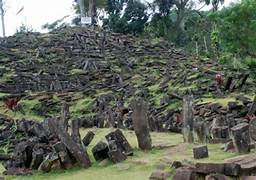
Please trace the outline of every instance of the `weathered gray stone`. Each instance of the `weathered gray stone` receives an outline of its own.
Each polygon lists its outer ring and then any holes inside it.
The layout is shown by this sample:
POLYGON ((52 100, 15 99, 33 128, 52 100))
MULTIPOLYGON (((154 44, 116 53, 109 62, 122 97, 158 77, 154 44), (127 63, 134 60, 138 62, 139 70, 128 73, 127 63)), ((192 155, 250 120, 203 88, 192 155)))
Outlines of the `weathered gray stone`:
POLYGON ((249 153, 250 151, 250 140, 249 129, 249 125, 246 123, 242 123, 235 126, 236 127, 231 128, 232 134, 232 140, 235 148, 238 153, 249 153))
POLYGON ((207 175, 205 178, 205 180, 228 180, 228 177, 222 174, 210 174, 211 175, 207 175))
POLYGON ((250 121, 249 126, 250 137, 255 141, 256 141, 256 118, 254 118, 250 121))
POLYGON ((125 160, 126 160, 127 156, 120 151, 120 149, 116 149, 116 150, 109 151, 108 154, 110 160, 114 163, 119 163, 125 160))
POLYGON ((208 153, 208 149, 206 145, 201 145, 203 146, 198 146, 193 148, 193 150, 194 158, 197 159, 207 158, 209 156, 208 153))
POLYGON ((94 157, 96 161, 100 161, 105 159, 108 158, 108 154, 109 150, 108 145, 104 142, 101 141, 99 142, 92 148, 92 152, 94 157))
POLYGON ((110 141, 115 141, 115 142, 117 146, 121 151, 123 153, 128 156, 133 155, 133 150, 131 146, 125 137, 120 129, 118 129, 114 131, 109 133, 109 134, 105 136, 107 141, 110 145, 110 141))
POLYGON ((182 168, 178 168, 176 171, 175 175, 173 176, 173 180, 197 180, 197 175, 194 171, 193 169, 185 167, 180 167, 182 168))
POLYGON ((83 139, 82 141, 84 145, 84 146, 88 146, 91 142, 93 139, 95 135, 92 131, 89 131, 83 139))
POLYGON ((185 142, 191 143, 194 142, 193 131, 193 100, 193 96, 191 95, 186 95, 188 96, 184 96, 183 101, 183 108, 182 112, 183 118, 183 131, 182 129, 184 141, 185 142))
POLYGON ((138 100, 133 101, 132 105, 133 107, 133 111, 132 118, 134 130, 137 137, 138 143, 139 148, 143 150, 151 150, 152 146, 152 141, 150 135, 148 124, 147 109, 147 105, 142 99, 138 99, 138 100))
POLYGON ((149 178, 151 180, 167 180, 171 175, 171 174, 162 170, 155 170, 151 175, 149 178))

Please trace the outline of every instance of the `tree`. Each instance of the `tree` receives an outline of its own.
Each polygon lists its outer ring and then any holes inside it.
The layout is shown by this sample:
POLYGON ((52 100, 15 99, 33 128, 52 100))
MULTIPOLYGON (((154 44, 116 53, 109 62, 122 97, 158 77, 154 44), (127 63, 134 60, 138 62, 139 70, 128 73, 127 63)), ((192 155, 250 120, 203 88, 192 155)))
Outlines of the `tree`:
POLYGON ((224 50, 229 52, 234 53, 240 56, 251 56, 256 57, 256 17, 255 13, 256 11, 256 0, 244 0, 239 4, 237 4, 230 8, 226 8, 222 10, 211 15, 213 20, 216 24, 220 39, 221 45, 224 49, 224 50))
POLYGON ((108 14, 108 18, 104 20, 104 26, 109 28, 111 30, 118 33, 123 33, 125 34, 130 33, 137 34, 141 34, 144 30, 145 25, 148 19, 147 9, 146 5, 142 3, 137 0, 129 0, 126 2, 122 0, 121 1, 115 0, 108 0, 108 4, 107 5, 106 10, 108 14), (121 13, 123 10, 123 14, 121 13))
POLYGON ((195 10, 194 4, 199 4, 193 0, 155 0, 152 4, 154 11, 154 13, 148 29, 150 29, 152 33, 157 35, 157 38, 159 35, 173 41, 177 44, 182 46, 186 44, 188 39, 192 39, 189 37, 187 37, 186 27, 185 27, 188 20, 195 12, 199 12, 201 8, 205 6, 206 5, 212 5, 214 10, 219 8, 218 7, 219 3, 223 3, 225 1, 223 0, 200 0, 199 3, 204 3, 202 7, 198 10, 195 10), (159 11, 155 11, 156 8, 159 11))
POLYGON ((86 25, 86 16, 85 1, 83 0, 78 0, 80 15, 81 21, 81 25, 84 26, 86 25))
POLYGON ((86 22, 86 17, 91 17, 91 24, 96 24, 98 16, 97 11, 105 8, 106 4, 106 0, 78 0, 74 1, 76 2, 74 6, 75 12, 80 15, 80 17, 76 17, 73 21, 74 24, 79 24, 79 21, 84 26, 86 22))
POLYGON ((3 37, 5 37, 5 24, 4 17, 5 13, 3 5, 3 0, 0 0, 0 7, 1 19, 2 29, 3 37))

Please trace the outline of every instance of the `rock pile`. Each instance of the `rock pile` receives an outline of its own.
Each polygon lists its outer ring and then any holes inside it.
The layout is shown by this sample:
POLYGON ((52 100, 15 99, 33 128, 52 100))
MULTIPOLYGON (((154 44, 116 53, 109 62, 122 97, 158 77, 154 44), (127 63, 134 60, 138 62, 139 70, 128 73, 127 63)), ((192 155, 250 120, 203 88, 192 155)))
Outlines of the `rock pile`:
MULTIPOLYGON (((209 141, 213 143, 222 143, 226 142, 230 140, 232 134, 234 135, 236 131, 235 128, 238 124, 247 123, 248 125, 248 137, 249 135, 249 123, 250 125, 250 137, 255 140, 254 138, 255 134, 254 132, 255 126, 254 126, 256 111, 255 105, 255 101, 250 100, 249 98, 243 97, 238 97, 238 100, 242 101, 229 102, 227 108, 217 103, 210 103, 206 104, 198 105, 194 107, 194 116, 195 116, 194 120, 195 122, 194 129, 198 137, 199 137, 205 141, 209 141)), ((238 126, 236 129, 240 129, 238 126)))
MULTIPOLYGON (((0 139, 1 141, 1 147, 8 145, 5 153, 0 154, 0 160, 4 162, 4 167, 6 168, 5 175, 27 175, 32 174, 33 170, 40 170, 44 172, 48 172, 52 170, 61 169, 68 169, 77 165, 86 168, 91 167, 91 161, 88 156, 86 147, 89 145, 94 135, 91 131, 81 140, 79 130, 76 125, 72 126, 71 136, 65 127, 63 122, 59 119, 47 119, 40 123, 38 122, 22 120, 16 122, 1 115, 0 121, 1 125, 5 127, 1 129, 0 139)), ((106 136, 109 146, 105 143, 99 143, 94 147, 92 151, 95 158, 97 160, 108 158, 115 163, 125 160, 127 155, 132 155, 133 151, 128 142, 120 130, 111 133, 106 136)))
POLYGON ((2 147, 5 143, 9 143, 8 150, 8 154, 5 154, 5 158, 0 159, 5 161, 4 165, 6 169, 5 174, 8 175, 21 175, 22 169, 23 169, 25 175, 32 173, 31 169, 38 169, 43 171, 48 172, 54 169, 66 169, 72 167, 76 164, 86 168, 90 166, 91 163, 85 148, 81 141, 77 142, 73 131, 71 137, 65 129, 62 122, 60 120, 52 119, 47 119, 41 123, 30 121, 23 120, 16 122, 12 120, 1 117, 1 124, 6 128, 1 129, 2 147))
POLYGON ((114 163, 118 163, 123 161, 126 160, 127 156, 129 156, 133 155, 133 151, 130 144, 129 143, 124 136, 122 132, 118 129, 117 130, 106 135, 106 139, 108 143, 108 144, 104 142, 101 141, 96 144, 93 148, 92 151, 94 156, 97 161, 100 161, 108 158, 109 159, 114 163))
POLYGON ((71 91, 80 91, 88 88, 97 89, 112 86, 123 87, 128 84, 123 82, 123 78, 121 75, 111 71, 117 66, 123 66, 129 68, 134 68, 134 58, 142 58, 146 56, 174 56, 180 59, 185 59, 185 55, 179 52, 164 42, 160 45, 153 45, 147 41, 127 35, 116 34, 98 29, 84 28, 66 28, 59 31, 44 34, 36 33, 20 34, 0 40, 0 64, 5 64, 5 69, 2 69, 2 75, 7 74, 8 69, 14 72, 13 76, 1 85, 0 91, 11 93, 21 93, 27 90, 36 91, 52 91, 56 92, 71 91), (98 80, 104 80, 96 82, 98 80))
POLYGON ((215 179, 222 180, 227 180, 231 178, 234 179, 246 179, 246 177, 248 177, 255 178, 256 168, 256 164, 252 161, 256 158, 251 155, 249 155, 251 156, 234 158, 228 162, 222 163, 197 163, 193 165, 182 165, 182 167, 177 168, 176 171, 175 175, 173 176, 173 180, 182 180, 180 179, 189 180, 193 180, 202 179, 211 180, 215 179), (250 161, 249 158, 253 158, 250 161))
MULTIPOLYGON (((90 98, 93 105, 79 112, 79 118, 84 126, 109 126, 132 129, 131 104, 133 97, 143 97, 149 106, 147 115, 149 119, 149 126, 151 131, 167 131, 180 132, 182 127, 180 107, 183 95, 188 91, 192 93, 196 99, 208 94, 224 96, 236 90, 245 92, 254 91, 255 81, 249 81, 249 74, 233 72, 218 64, 209 60, 196 59, 177 49, 172 45, 165 42, 153 43, 147 40, 132 36, 112 33, 95 28, 87 28, 69 27, 45 34, 36 33, 20 34, 0 40, 0 92, 11 95, 11 100, 17 97, 21 101, 34 98, 40 102, 30 109, 37 115, 44 118, 55 117, 59 114, 60 109, 59 105, 63 101, 70 105, 84 98, 90 98), (37 94, 31 97, 30 91, 37 94), (109 121, 104 124, 105 116, 109 121)), ((6 101, 11 110, 19 110, 24 113, 21 106, 14 106, 17 102, 9 104, 9 95, 6 101)))

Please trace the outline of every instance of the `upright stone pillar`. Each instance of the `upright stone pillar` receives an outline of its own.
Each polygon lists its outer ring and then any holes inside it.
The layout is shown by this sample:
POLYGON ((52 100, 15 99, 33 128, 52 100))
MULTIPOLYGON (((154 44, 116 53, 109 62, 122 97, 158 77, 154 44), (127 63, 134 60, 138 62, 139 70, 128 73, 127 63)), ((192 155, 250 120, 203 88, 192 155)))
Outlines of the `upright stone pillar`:
POLYGON ((237 152, 242 154, 249 153, 250 151, 250 141, 249 128, 249 124, 247 123, 241 123, 235 126, 236 127, 231 128, 232 136, 232 140, 234 145, 237 152))
POLYGON ((138 99, 138 100, 133 101, 133 108, 132 119, 135 132, 136 136, 137 136, 138 144, 139 148, 143 150, 151 150, 152 146, 152 143, 149 130, 148 124, 147 109, 147 105, 142 99, 138 99))
POLYGON ((184 140, 184 142, 192 143, 194 142, 193 131, 193 96, 191 95, 185 95, 183 99, 183 113, 182 111, 183 119, 183 127, 182 131, 184 140))

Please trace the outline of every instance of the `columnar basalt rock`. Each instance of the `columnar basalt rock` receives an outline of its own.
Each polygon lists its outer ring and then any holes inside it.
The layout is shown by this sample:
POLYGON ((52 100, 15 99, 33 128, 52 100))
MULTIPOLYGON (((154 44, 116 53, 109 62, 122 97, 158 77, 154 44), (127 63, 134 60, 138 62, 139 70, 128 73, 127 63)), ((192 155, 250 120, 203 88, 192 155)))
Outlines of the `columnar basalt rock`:
POLYGON ((238 153, 249 153, 250 151, 250 141, 249 128, 249 124, 247 123, 241 123, 231 129, 232 133, 232 140, 235 148, 238 153))
POLYGON ((197 159, 207 158, 209 156, 208 151, 208 147, 204 145, 202 146, 198 146, 193 148, 193 150, 194 158, 197 159))
POLYGON ((131 155, 133 155, 133 150, 130 144, 125 137, 120 129, 116 129, 115 131, 111 132, 105 136, 106 139, 109 143, 114 140, 117 146, 117 148, 121 150, 121 152, 128 156, 131 155))
POLYGON ((184 141, 185 142, 191 143, 194 142, 193 131, 194 122, 193 107, 193 96, 191 95, 185 95, 183 99, 183 108, 182 112, 183 116, 183 130, 182 130, 184 141))
POLYGON ((150 136, 148 124, 147 109, 147 104, 141 99, 137 99, 139 100, 134 100, 132 104, 133 108, 133 112, 132 117, 134 130, 137 137, 138 143, 139 148, 143 150, 151 150, 152 146, 152 141, 150 136))

